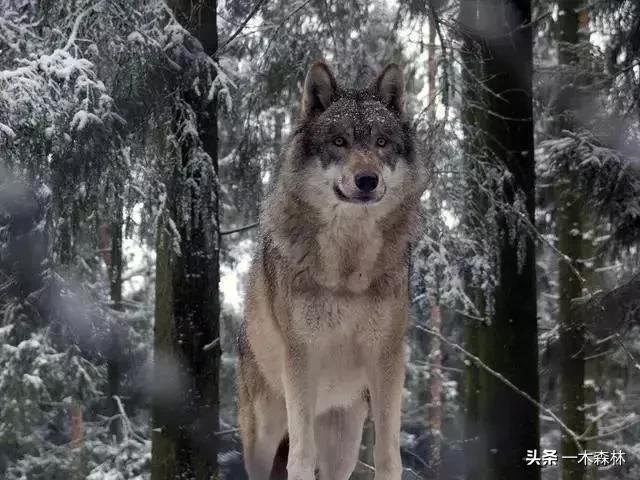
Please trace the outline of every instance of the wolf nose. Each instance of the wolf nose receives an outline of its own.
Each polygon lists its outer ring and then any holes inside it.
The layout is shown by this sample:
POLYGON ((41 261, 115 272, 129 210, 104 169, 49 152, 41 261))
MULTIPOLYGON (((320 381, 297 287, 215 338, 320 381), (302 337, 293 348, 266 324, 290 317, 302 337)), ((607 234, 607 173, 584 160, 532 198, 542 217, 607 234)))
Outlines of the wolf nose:
POLYGON ((365 193, 369 193, 373 191, 378 185, 379 179, 377 174, 373 172, 363 172, 355 175, 354 179, 356 186, 361 192, 365 193))

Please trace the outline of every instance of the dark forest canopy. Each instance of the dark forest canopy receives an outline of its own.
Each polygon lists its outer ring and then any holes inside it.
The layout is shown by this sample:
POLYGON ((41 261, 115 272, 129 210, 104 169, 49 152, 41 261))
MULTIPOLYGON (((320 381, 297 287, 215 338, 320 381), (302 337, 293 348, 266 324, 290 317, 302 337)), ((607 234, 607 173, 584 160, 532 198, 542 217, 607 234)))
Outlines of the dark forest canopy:
MULTIPOLYGON (((260 207, 298 115, 305 72, 312 61, 323 58, 347 87, 365 87, 386 63, 401 64, 406 82, 406 109, 430 172, 429 188, 421 200, 425 224, 412 250, 410 287, 411 327, 406 341, 407 373, 404 394, 401 446, 405 478, 485 480, 532 478, 576 480, 640 479, 640 3, 634 0, 586 2, 581 0, 487 1, 242 0, 210 2, 143 0, 0 0, 0 477, 10 479, 86 478, 91 479, 245 478, 236 421, 237 344, 248 265, 256 243, 260 207), (589 464, 568 458, 582 452, 625 453, 618 465, 589 464), (529 450, 556 450, 548 466, 525 460, 529 450)), ((357 478, 373 478, 373 429, 366 424, 357 478)))

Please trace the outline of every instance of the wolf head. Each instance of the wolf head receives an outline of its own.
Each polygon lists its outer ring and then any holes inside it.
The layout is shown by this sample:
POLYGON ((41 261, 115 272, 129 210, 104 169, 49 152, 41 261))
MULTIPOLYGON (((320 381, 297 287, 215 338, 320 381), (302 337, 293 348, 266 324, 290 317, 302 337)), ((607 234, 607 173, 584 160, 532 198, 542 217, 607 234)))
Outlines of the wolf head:
POLYGON ((424 168, 416 159, 416 148, 411 128, 403 117, 404 81, 400 66, 389 64, 367 88, 360 90, 341 89, 325 62, 316 62, 310 67, 305 80, 300 114, 287 157, 284 174, 289 184, 308 204, 333 211, 339 208, 359 213, 365 206, 368 213, 390 211, 412 193, 422 193, 424 180, 424 168))

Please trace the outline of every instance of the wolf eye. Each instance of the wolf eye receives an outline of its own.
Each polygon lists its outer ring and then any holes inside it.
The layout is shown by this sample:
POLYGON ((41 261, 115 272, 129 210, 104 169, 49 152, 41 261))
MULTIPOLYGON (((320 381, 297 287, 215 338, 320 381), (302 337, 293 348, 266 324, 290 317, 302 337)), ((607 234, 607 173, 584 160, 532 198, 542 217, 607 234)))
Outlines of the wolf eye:
POLYGON ((383 147, 386 146, 387 142, 387 139, 383 137, 379 137, 376 142, 379 147, 383 147))
POLYGON ((345 145, 345 139, 342 137, 338 136, 333 139, 334 146, 335 145, 341 147, 345 145))

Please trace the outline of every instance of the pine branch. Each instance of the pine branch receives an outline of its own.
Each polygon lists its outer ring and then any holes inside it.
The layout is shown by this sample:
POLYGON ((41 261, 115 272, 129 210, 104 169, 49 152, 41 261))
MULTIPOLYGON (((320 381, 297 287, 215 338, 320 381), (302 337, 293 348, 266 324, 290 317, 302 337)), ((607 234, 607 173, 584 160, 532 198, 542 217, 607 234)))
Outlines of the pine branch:
POLYGON ((222 50, 228 46, 242 31, 248 23, 258 12, 263 3, 267 0, 258 0, 251 11, 244 20, 239 26, 230 36, 218 50, 218 51, 222 50))
POLYGON ((223 231, 220 232, 220 236, 229 235, 241 232, 252 229, 258 226, 260 224, 257 222, 250 224, 244 226, 229 230, 223 231))
POLYGON ((489 373, 502 382, 507 386, 536 406, 539 410, 543 412, 553 419, 561 428, 575 443, 580 452, 583 448, 580 443, 583 439, 583 435, 579 435, 568 427, 553 411, 543 405, 526 392, 519 388, 500 373, 494 370, 483 362, 480 358, 472 354, 459 345, 447 339, 438 332, 416 324, 416 328, 432 335, 437 336, 440 340, 467 357, 471 360, 478 366, 489 373))
POLYGON ((80 25, 83 20, 87 15, 95 10, 103 2, 100 2, 91 6, 80 13, 74 22, 71 33, 63 49, 64 51, 68 51, 75 43, 80 25))

